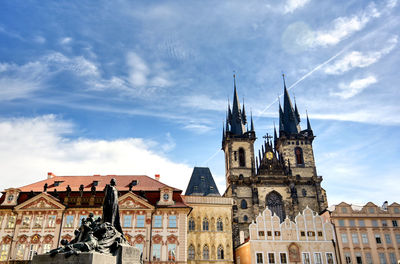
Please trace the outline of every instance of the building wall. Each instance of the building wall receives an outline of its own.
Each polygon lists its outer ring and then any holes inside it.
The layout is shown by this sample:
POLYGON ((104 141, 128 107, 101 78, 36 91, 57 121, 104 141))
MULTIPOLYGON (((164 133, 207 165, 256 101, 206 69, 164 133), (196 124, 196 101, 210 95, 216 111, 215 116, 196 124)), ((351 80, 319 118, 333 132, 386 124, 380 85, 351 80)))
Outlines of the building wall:
POLYGON ((195 222, 195 226, 194 230, 188 230, 188 240, 187 247, 193 246, 195 250, 195 259, 188 259, 188 263, 207 263, 211 262, 226 263, 233 263, 232 238, 232 221, 231 217, 232 211, 232 198, 218 197, 190 196, 185 196, 184 198, 187 204, 193 208, 188 218, 189 222, 192 218, 195 222), (224 259, 218 259, 217 252, 219 246, 222 246, 224 253, 224 259), (203 250, 206 245, 209 249, 209 259, 203 259, 203 250), (218 219, 221 219, 223 224, 223 230, 221 231, 217 230, 217 223, 218 219), (206 218, 209 223, 209 230, 203 230, 203 222, 206 218))
MULTIPOLYGON (((74 231, 79 228, 81 217, 88 217, 89 213, 93 213, 96 217, 102 215, 102 207, 83 208, 67 208, 46 194, 42 193, 25 202, 26 207, 17 206, 11 209, 0 209, 0 261, 15 260, 30 260, 35 252, 41 254, 47 252, 51 249, 58 247, 61 239, 71 240, 74 236, 74 231), (10 216, 15 216, 15 224, 8 226, 10 222, 10 216), (54 223, 48 220, 55 215, 54 223)), ((132 193, 128 193, 119 199, 121 224, 128 243, 133 246, 142 245, 144 261, 153 263, 170 261, 172 257, 168 255, 168 245, 176 244, 176 250, 172 258, 178 263, 186 263, 187 255, 187 215, 190 209, 189 207, 179 208, 157 208, 144 202, 132 193), (157 228, 152 227, 155 215, 162 215, 162 226, 157 228), (152 258, 154 245, 160 245, 161 249, 160 259, 152 258), (176 216, 176 227, 169 227, 169 216, 176 216), (144 216, 144 226, 139 228, 137 218, 140 214, 144 216), (125 216, 129 216, 130 221, 125 221, 125 216)))
POLYGON ((235 250, 236 255, 236 259, 240 259, 240 263, 248 262, 250 255, 251 263, 257 264, 257 252, 262 258, 262 263, 272 263, 268 261, 269 254, 273 254, 274 263, 282 263, 279 256, 282 254, 286 256, 287 263, 304 263, 303 253, 309 254, 312 263, 317 263, 315 257, 318 253, 322 259, 322 263, 328 263, 328 255, 331 257, 332 263, 337 263, 333 241, 335 241, 334 229, 332 224, 326 221, 310 209, 306 208, 303 213, 298 215, 293 222, 286 218, 282 224, 277 216, 272 216, 271 210, 265 209, 249 227, 250 239, 235 250), (290 253, 289 247, 296 247, 298 254, 290 253), (300 257, 298 262, 289 260, 296 255, 300 257))
POLYGON ((330 219, 335 225, 342 263, 369 263, 396 263, 400 258, 400 205, 396 203, 392 204, 385 210, 370 202, 363 206, 353 206, 343 202, 336 206, 330 215, 330 219), (386 262, 381 261, 382 256, 386 262))

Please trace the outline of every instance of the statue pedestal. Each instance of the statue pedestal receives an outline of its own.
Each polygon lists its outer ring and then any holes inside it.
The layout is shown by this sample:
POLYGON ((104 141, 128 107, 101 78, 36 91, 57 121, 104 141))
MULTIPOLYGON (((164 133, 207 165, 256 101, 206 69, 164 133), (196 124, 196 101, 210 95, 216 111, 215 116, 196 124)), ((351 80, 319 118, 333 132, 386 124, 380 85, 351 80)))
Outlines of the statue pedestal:
POLYGON ((124 263, 140 264, 140 250, 136 248, 131 246, 126 246, 124 245, 119 247, 117 251, 115 256, 100 253, 96 252, 83 252, 78 255, 72 255, 65 259, 65 253, 56 254, 53 258, 48 254, 43 254, 34 256, 32 260, 32 264, 126 264, 124 263))

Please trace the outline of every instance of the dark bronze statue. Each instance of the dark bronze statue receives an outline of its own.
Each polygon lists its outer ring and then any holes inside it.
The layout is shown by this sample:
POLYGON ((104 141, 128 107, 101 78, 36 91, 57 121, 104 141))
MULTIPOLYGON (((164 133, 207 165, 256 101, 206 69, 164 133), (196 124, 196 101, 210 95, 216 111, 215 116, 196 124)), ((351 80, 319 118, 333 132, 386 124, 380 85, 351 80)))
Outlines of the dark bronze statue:
POLYGON ((120 223, 120 219, 118 201, 118 191, 116 187, 116 181, 113 177, 113 179, 111 179, 110 184, 107 184, 104 190, 105 192, 105 198, 103 204, 103 214, 102 216, 103 222, 107 222, 109 223, 116 228, 116 230, 122 233, 122 228, 120 223))
POLYGON ((106 185, 105 192, 105 196, 103 206, 103 218, 94 219, 93 213, 90 213, 87 218, 83 218, 79 229, 74 231, 75 237, 69 242, 65 240, 60 241, 63 246, 52 250, 48 253, 53 256, 59 253, 65 253, 65 257, 68 257, 74 254, 78 254, 82 252, 97 252, 114 255, 116 251, 121 244, 127 244, 125 237, 124 237, 120 223, 118 203, 118 192, 116 188, 116 182, 113 178, 110 183, 111 184, 106 185))

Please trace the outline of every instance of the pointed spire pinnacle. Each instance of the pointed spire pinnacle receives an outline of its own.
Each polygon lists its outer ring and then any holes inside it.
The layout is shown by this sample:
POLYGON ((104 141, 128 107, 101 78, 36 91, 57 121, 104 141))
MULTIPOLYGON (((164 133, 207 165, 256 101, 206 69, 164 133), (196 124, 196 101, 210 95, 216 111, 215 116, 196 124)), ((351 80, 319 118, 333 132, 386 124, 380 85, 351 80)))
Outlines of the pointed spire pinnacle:
POLYGON ((301 120, 300 119, 300 115, 298 111, 296 100, 295 96, 294 94, 295 109, 295 114, 297 118, 298 124, 301 120))
POLYGON ((283 74, 284 86, 284 101, 283 118, 282 122, 283 124, 284 132, 288 133, 289 134, 296 134, 300 132, 300 129, 299 122, 296 115, 292 105, 288 91, 286 87, 285 79, 283 74))
POLYGON ((252 115, 252 111, 251 114, 251 129, 249 130, 254 131, 254 125, 252 115))
POLYGON ((309 119, 307 110, 306 109, 307 121, 307 130, 309 134, 309 135, 313 136, 313 132, 311 127, 310 120, 309 119))
POLYGON ((236 85, 236 76, 235 74, 233 75, 234 79, 234 91, 233 104, 232 109, 230 122, 231 128, 231 132, 236 135, 240 135, 244 134, 245 130, 245 126, 244 128, 245 123, 244 116, 241 111, 240 106, 240 104, 237 92, 236 85))
POLYGON ((277 139, 277 133, 275 123, 274 121, 274 144, 276 147, 277 139))

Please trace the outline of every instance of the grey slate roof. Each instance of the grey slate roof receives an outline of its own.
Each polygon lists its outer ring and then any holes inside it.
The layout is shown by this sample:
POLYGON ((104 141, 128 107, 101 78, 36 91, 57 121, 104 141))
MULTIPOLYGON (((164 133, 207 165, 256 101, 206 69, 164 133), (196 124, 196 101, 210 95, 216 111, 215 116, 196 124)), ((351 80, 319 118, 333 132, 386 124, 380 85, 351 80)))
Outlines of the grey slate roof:
POLYGON ((186 191, 185 195, 208 196, 221 196, 214 181, 213 177, 209 168, 207 167, 194 167, 192 175, 187 188, 186 191))

